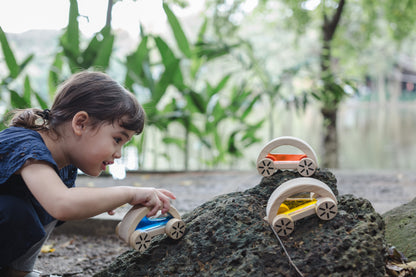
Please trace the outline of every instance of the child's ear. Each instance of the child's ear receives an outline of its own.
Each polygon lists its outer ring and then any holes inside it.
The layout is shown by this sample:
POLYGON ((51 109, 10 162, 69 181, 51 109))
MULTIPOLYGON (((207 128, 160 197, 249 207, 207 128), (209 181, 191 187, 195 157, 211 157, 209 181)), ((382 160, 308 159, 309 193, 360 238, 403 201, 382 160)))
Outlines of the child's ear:
POLYGON ((89 120, 89 116, 87 112, 83 111, 79 111, 81 112, 76 113, 73 118, 72 121, 72 126, 73 130, 76 135, 81 135, 82 133, 85 129, 89 120))

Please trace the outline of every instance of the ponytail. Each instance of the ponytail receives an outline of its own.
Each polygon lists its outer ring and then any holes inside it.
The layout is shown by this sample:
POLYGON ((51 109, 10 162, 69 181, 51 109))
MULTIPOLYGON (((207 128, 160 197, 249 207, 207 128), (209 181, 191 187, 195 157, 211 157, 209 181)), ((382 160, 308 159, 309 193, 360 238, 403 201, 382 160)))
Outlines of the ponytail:
POLYGON ((35 108, 30 108, 32 109, 16 110, 13 114, 13 116, 10 122, 9 126, 22 127, 38 131, 45 131, 50 129, 48 125, 51 114, 49 109, 42 110, 35 108))

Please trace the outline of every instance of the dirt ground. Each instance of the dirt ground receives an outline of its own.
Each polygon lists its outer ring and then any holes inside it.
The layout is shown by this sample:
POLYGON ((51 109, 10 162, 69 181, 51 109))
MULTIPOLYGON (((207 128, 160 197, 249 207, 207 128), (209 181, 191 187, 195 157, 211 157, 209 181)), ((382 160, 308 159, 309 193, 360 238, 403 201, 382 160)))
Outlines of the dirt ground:
MULTIPOLYGON (((115 258, 130 248, 113 233, 115 227, 129 207, 121 207, 113 218, 103 215, 84 221, 68 222, 55 229, 44 248, 45 252, 39 255, 35 268, 41 272, 43 276, 91 276, 107 267, 115 258)), ((114 180, 109 177, 92 178, 82 176, 78 178, 78 186, 86 186, 93 187, 123 185, 163 187, 175 193, 177 200, 173 203, 182 215, 216 196, 234 191, 241 191, 257 185, 262 178, 254 172, 224 171, 215 172, 157 173, 128 174, 127 178, 123 180, 114 180)), ((380 214, 410 201, 416 196, 416 173, 409 172, 365 171, 333 171, 338 180, 338 189, 340 194, 351 194, 368 199, 380 214)))

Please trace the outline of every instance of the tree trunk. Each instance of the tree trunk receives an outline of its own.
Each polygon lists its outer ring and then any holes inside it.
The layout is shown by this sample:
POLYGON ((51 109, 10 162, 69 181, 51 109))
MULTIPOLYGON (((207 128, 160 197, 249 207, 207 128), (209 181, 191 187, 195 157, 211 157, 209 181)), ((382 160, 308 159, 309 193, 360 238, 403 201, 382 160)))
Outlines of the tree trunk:
POLYGON ((338 160, 338 146, 337 119, 337 115, 338 109, 326 109, 322 108, 321 113, 323 117, 323 123, 324 125, 322 137, 322 155, 321 168, 338 168, 339 165, 338 160))
MULTIPOLYGON (((332 102, 326 102, 321 109, 321 113, 323 117, 322 149, 322 157, 321 168, 338 168, 338 148, 337 123, 338 103, 332 102)), ((333 81, 333 74, 330 67, 331 57, 331 47, 329 41, 324 40, 322 49, 321 60, 321 79, 323 82, 323 89, 325 94, 331 94, 331 84, 333 81)))
POLYGON ((336 124, 337 126, 337 118, 338 106, 341 99, 336 97, 331 97, 331 94, 337 93, 331 90, 331 88, 334 82, 334 75, 331 68, 332 52, 331 45, 335 32, 340 20, 343 9, 345 5, 345 0, 340 0, 337 9, 330 20, 325 12, 325 2, 323 2, 323 14, 322 37, 323 39, 320 60, 321 79, 323 83, 323 94, 325 95, 321 112, 323 116, 323 122, 322 151, 323 153, 321 167, 328 168, 338 168, 338 141, 336 124))

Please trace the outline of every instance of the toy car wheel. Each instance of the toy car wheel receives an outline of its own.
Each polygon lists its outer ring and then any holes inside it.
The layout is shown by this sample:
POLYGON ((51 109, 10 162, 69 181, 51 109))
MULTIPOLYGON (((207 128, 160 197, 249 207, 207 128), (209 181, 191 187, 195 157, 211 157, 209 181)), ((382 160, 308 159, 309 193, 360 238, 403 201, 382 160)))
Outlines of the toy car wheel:
POLYGON ((319 218, 323 220, 329 220, 335 217, 337 213, 337 206, 335 202, 330 198, 326 197, 319 199, 316 206, 316 213, 319 218))
POLYGON ((317 167, 315 163, 312 159, 308 158, 305 158, 301 159, 297 167, 297 170, 302 176, 307 177, 308 177, 314 174, 316 170, 316 166, 317 167))
POLYGON ((146 232, 135 230, 130 237, 130 246, 139 251, 142 252, 149 248, 151 241, 151 236, 146 232))
POLYGON ((269 177, 269 176, 273 175, 276 170, 273 160, 272 160, 268 158, 263 158, 265 159, 260 160, 258 164, 257 165, 257 169, 259 173, 265 177, 269 177))
POLYGON ((280 214, 275 217, 273 221, 273 227, 276 232, 279 236, 286 236, 293 232, 294 228, 294 222, 291 218, 291 217, 285 214, 280 214))
POLYGON ((176 218, 171 220, 166 224, 166 233, 169 237, 173 239, 177 239, 181 238, 184 234, 185 230, 185 223, 181 220, 176 218))
POLYGON ((119 231, 121 223, 122 222, 119 222, 116 227, 115 231, 118 236, 119 236, 119 231))

